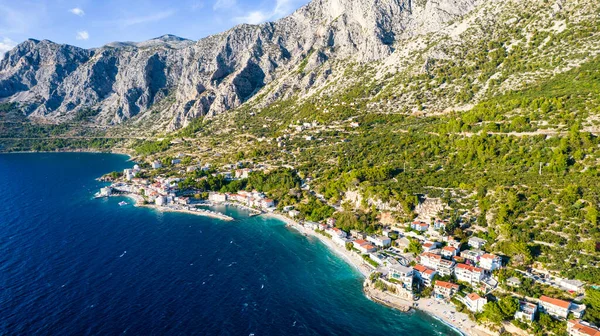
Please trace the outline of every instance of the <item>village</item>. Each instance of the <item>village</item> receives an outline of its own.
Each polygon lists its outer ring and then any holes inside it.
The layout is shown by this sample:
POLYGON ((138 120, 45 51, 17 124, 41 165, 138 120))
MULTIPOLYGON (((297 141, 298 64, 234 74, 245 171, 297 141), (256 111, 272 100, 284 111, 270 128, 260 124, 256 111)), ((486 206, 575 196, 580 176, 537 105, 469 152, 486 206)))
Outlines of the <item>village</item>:
MULTIPOLYGON (((181 195, 179 185, 182 179, 177 177, 156 176, 151 179, 139 177, 143 171, 137 163, 133 168, 124 170, 122 174, 122 180, 116 181, 109 186, 103 187, 95 196, 99 198, 114 196, 127 196, 133 198, 138 206, 151 206, 159 210, 166 211, 184 212, 231 221, 233 218, 222 213, 206 209, 199 208, 196 206, 209 206, 215 204, 228 204, 246 209, 253 215, 260 214, 264 211, 274 211, 274 201, 267 198, 263 193, 240 191, 236 194, 228 194, 210 193, 208 199, 203 199, 197 195, 181 195)), ((238 178, 246 178, 251 169, 241 169, 236 172, 238 178)), ((210 165, 200 167, 193 166, 186 169, 187 172, 192 172, 198 169, 200 170, 209 171, 210 165)), ((152 169, 156 170, 162 168, 162 164, 157 161, 152 163, 152 169)), ((231 173, 220 173, 224 178, 232 179, 231 173)), ((173 160, 173 164, 179 164, 180 160, 173 160)))
MULTIPOLYGON (((432 224, 418 221, 409 224, 411 229, 420 233, 420 235, 404 235, 400 232, 387 229, 383 229, 380 235, 369 235, 357 231, 345 232, 335 227, 335 220, 332 218, 323 223, 318 223, 306 221, 302 223, 305 229, 314 231, 330 240, 335 244, 345 247, 349 252, 359 255, 364 259, 364 265, 370 267, 371 272, 365 283, 365 287, 370 287, 369 292, 375 290, 402 300, 378 299, 387 303, 397 302, 390 305, 403 311, 418 306, 417 301, 425 295, 430 296, 439 303, 464 305, 466 309, 474 314, 483 312, 485 305, 491 300, 495 300, 494 292, 507 292, 504 288, 499 287, 499 282, 495 274, 504 267, 503 257, 485 252, 486 241, 477 237, 471 237, 465 244, 451 236, 440 237, 438 231, 448 223, 437 218, 432 224), (423 252, 418 255, 408 252, 411 241, 418 241, 423 252), (439 237, 439 240, 428 240, 432 237, 439 237)), ((517 294, 508 292, 515 295, 519 305, 514 314, 514 320, 524 323, 530 323, 538 319, 538 313, 544 313, 559 321, 565 321, 569 335, 600 335, 600 329, 582 320, 586 308, 584 304, 550 297, 543 295, 538 298, 524 298, 517 294)), ((585 284, 579 281, 547 276, 546 281, 532 273, 523 272, 523 276, 530 276, 571 294, 583 294, 585 284)), ((508 287, 519 287, 521 282, 518 278, 512 277, 506 280, 508 287)), ((298 213, 294 210, 289 210, 288 216, 294 218, 298 213)), ((578 302, 583 298, 578 295, 578 302)))
MULTIPOLYGON (((507 266, 506 257, 486 251, 487 241, 474 235, 465 239, 443 234, 449 221, 437 217, 394 226, 384 226, 376 235, 354 230, 346 232, 336 227, 336 218, 331 218, 318 222, 299 219, 300 212, 293 206, 277 207, 277 201, 258 191, 214 192, 197 193, 181 188, 183 178, 162 172, 163 163, 156 161, 143 168, 137 165, 110 179, 113 183, 101 189, 95 197, 124 196, 133 197, 138 205, 151 206, 164 211, 177 211, 229 220, 234 219, 224 214, 197 206, 229 205, 246 209, 250 215, 274 214, 306 234, 314 235, 333 248, 362 272, 365 277, 365 294, 374 300, 401 310, 422 309, 440 318, 464 332, 475 335, 498 334, 498 328, 479 325, 476 316, 485 310, 486 306, 507 297, 517 302, 511 319, 514 323, 503 323, 504 330, 527 335, 523 330, 514 326, 521 323, 526 325, 539 319, 542 313, 565 325, 569 336, 600 335, 600 329, 582 319, 586 308, 582 300, 586 284, 580 281, 557 277, 541 270, 513 270, 519 275, 501 279, 500 274, 507 266), (528 297, 513 291, 523 285, 523 279, 562 291, 573 300, 567 300, 550 296, 528 297), (471 319, 472 326, 468 327, 467 319, 471 319)), ((202 172, 202 180, 212 176, 231 181, 247 179, 253 171, 264 170, 264 166, 250 168, 238 163, 224 166, 232 170, 217 171, 208 164, 179 167, 180 173, 202 172)), ((180 157, 170 161, 173 167, 181 166, 180 157)))

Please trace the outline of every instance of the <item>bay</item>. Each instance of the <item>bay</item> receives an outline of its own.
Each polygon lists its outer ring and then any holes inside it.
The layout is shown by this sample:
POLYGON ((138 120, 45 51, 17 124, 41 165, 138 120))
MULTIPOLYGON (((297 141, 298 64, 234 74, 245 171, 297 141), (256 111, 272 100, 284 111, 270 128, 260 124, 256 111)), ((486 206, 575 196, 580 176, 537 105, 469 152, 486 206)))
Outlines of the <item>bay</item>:
POLYGON ((120 198, 96 200, 91 197, 103 184, 94 180, 105 173, 133 166, 123 155, 80 153, 0 154, 0 335, 251 335, 442 335, 455 334, 451 329, 421 312, 405 314, 369 301, 363 294, 361 275, 315 239, 305 237, 289 229, 280 220, 263 217, 249 217, 242 211, 228 208, 227 212, 237 219, 231 223, 187 214, 163 213, 150 209, 118 205, 120 198))

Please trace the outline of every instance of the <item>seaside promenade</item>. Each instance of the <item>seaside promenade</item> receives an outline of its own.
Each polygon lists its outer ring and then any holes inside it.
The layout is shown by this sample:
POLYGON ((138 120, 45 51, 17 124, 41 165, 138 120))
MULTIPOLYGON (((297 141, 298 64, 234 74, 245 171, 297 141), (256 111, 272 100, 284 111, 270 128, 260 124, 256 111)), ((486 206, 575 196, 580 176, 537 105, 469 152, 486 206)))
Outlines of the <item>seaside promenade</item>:
POLYGON ((160 206, 153 204, 146 204, 144 198, 138 194, 130 193, 125 194, 113 195, 116 196, 127 197, 134 200, 136 207, 144 207, 153 209, 158 211, 165 212, 174 212, 185 213, 200 216, 209 217, 226 221, 231 221, 236 220, 232 217, 222 213, 210 210, 196 208, 189 206, 177 205, 173 204, 164 206, 160 206))
MULTIPOLYGON (((365 295, 370 299, 381 304, 397 309, 401 311, 406 311, 412 308, 422 311, 430 315, 464 335, 473 336, 489 336, 498 334, 483 327, 470 320, 467 314, 458 312, 453 304, 431 298, 422 298, 418 301, 412 302, 384 292, 370 288, 365 288, 365 295)), ((264 215, 276 218, 286 223, 289 227, 302 233, 307 236, 315 237, 325 245, 332 251, 342 258, 361 273, 363 277, 367 278, 370 273, 374 271, 373 267, 367 263, 355 253, 347 250, 343 247, 336 244, 330 239, 313 231, 306 228, 299 223, 288 217, 277 213, 270 213, 264 215)))

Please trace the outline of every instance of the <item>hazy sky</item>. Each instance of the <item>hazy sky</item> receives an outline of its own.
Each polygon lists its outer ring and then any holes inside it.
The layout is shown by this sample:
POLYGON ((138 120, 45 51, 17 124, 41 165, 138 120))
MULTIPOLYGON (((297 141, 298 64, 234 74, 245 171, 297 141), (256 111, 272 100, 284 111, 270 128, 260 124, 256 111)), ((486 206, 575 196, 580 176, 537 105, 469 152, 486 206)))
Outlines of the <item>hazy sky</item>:
POLYGON ((228 29, 239 23, 257 23, 274 20, 286 15, 308 2, 307 0, 123 0, 0 0, 0 56, 17 44, 29 38, 46 39, 59 43, 71 44, 87 48, 101 46, 112 41, 141 41, 167 34, 172 34, 195 40, 228 29))

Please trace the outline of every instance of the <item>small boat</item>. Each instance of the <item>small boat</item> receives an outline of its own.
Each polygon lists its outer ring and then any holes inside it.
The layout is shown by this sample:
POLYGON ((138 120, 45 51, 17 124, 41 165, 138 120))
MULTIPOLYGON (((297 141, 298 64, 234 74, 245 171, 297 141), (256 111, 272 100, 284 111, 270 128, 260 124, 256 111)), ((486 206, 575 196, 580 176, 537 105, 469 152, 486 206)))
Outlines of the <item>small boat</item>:
POLYGON ((122 201, 117 204, 120 206, 124 206, 128 204, 127 202, 123 201, 122 201))

